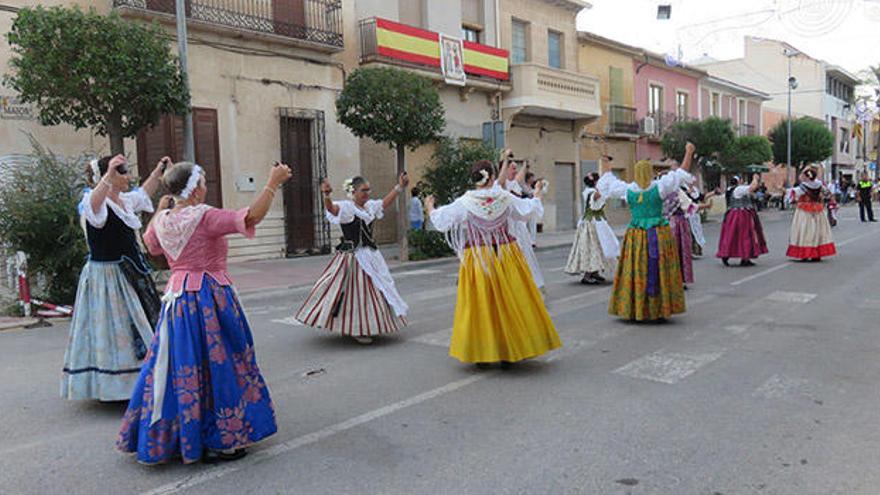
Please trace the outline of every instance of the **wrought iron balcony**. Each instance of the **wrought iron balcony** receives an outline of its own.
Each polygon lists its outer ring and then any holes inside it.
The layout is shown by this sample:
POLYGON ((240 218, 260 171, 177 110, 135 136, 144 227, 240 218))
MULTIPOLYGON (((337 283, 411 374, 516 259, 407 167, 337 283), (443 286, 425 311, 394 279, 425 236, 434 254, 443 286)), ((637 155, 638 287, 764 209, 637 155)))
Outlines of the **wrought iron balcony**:
MULTIPOLYGON (((303 42, 313 47, 336 51, 343 49, 342 0, 186 0, 186 13, 188 20, 210 27, 230 28, 244 32, 284 37, 290 40, 303 42)), ((151 15, 156 14, 175 17, 175 0, 113 0, 114 7, 120 10, 151 15)))
POLYGON ((639 133, 639 124, 636 118, 636 109, 620 105, 610 104, 608 110, 608 132, 611 134, 629 134, 634 135, 639 133))
POLYGON ((754 125, 746 124, 740 124, 738 127, 738 134, 740 137, 745 136, 756 136, 756 129, 754 125))

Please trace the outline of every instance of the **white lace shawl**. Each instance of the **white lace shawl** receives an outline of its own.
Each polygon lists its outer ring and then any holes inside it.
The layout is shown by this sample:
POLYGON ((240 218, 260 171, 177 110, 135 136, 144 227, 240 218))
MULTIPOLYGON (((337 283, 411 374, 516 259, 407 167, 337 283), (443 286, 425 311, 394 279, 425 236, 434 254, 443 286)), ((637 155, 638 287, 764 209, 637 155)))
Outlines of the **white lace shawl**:
POLYGON ((160 245, 170 259, 177 260, 192 236, 207 211, 212 207, 205 204, 193 205, 177 211, 165 210, 158 213, 156 218, 153 222, 153 227, 160 245))

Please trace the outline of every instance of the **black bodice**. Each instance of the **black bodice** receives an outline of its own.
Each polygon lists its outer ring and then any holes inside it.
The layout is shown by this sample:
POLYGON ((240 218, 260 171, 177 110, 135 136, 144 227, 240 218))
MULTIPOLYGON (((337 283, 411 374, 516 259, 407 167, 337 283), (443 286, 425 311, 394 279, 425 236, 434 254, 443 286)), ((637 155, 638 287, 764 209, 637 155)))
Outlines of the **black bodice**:
POLYGON ((124 223, 115 213, 113 209, 107 206, 107 219, 103 228, 95 228, 86 221, 87 240, 89 248, 89 256, 91 261, 106 262, 115 262, 127 257, 143 272, 148 272, 149 269, 143 259, 138 244, 135 230, 124 223))
POLYGON ((361 247, 367 247, 373 249, 377 249, 377 245, 373 236, 373 223, 367 223, 355 214, 354 221, 341 225, 341 229, 343 234, 343 246, 351 250, 361 247))

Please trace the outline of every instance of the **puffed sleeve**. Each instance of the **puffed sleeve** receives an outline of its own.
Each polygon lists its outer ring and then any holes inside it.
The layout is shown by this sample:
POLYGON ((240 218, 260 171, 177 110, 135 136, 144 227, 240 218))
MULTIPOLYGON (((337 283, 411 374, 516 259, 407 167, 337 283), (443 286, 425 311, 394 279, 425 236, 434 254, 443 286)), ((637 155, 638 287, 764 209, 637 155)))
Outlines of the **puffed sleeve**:
POLYGON ((108 214, 107 211, 106 199, 95 212, 92 208, 90 198, 93 191, 89 189, 84 192, 83 197, 78 207, 79 212, 92 227, 99 229, 103 228, 106 223, 108 214))
POLYGON ((144 234, 143 239, 145 245, 150 254, 157 256, 163 254, 163 251, 160 244, 154 228, 153 228, 152 224, 150 224, 144 234))
POLYGON ((511 217, 515 220, 527 221, 531 219, 538 219, 542 217, 544 213, 542 201, 537 198, 520 198, 512 194, 513 198, 513 202, 511 208, 511 217))
POLYGON ((448 231, 465 221, 467 217, 467 211, 461 203, 459 199, 452 203, 435 209, 430 214, 430 220, 435 229, 442 232, 448 231))
POLYGON ((209 235, 217 237, 238 233, 243 235, 248 238, 253 238, 255 235, 255 226, 247 227, 245 220, 250 208, 243 208, 238 210, 211 208, 206 211, 202 219, 201 228, 205 228, 209 235))
POLYGON ((330 211, 326 211, 325 215, 328 222, 335 225, 347 224, 354 221, 354 203, 350 201, 340 201, 333 204, 339 208, 337 215, 333 215, 330 211))
POLYGON ((735 199, 740 199, 750 194, 750 185, 741 185, 734 188, 732 194, 735 199))
POLYGON ((625 199, 630 184, 617 178, 612 172, 607 172, 602 175, 597 184, 597 188, 602 196, 606 198, 621 199, 625 199))
POLYGON ((693 176, 683 169, 679 168, 668 173, 663 176, 657 181, 660 194, 664 199, 672 193, 677 193, 682 184, 690 184, 695 180, 693 176))
POLYGON ((142 188, 137 188, 132 191, 120 194, 123 200, 127 205, 130 211, 135 213, 144 212, 150 213, 154 212, 154 209, 152 201, 148 194, 142 188))
POLYGON ((595 193, 590 195, 589 202, 589 207, 593 210, 597 211, 602 209, 606 203, 606 197, 599 192, 599 196, 598 200, 595 193))
POLYGON ((369 213, 376 219, 382 219, 384 216, 384 206, 382 200, 370 200, 364 205, 364 209, 369 213))

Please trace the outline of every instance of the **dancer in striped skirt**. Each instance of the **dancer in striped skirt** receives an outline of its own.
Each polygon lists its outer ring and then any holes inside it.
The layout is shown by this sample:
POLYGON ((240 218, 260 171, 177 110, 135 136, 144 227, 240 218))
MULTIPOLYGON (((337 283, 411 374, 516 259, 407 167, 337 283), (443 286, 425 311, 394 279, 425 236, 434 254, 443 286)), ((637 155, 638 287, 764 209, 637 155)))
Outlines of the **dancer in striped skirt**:
POLYGON ((350 200, 337 202, 331 200, 332 189, 327 179, 321 185, 328 221, 341 227, 343 236, 336 253, 295 317, 302 324, 335 332, 352 337, 360 343, 369 344, 374 336, 394 332, 406 325, 407 305, 397 292, 393 279, 373 237, 373 223, 384 216, 384 209, 393 203, 410 181, 404 172, 399 178, 398 184, 381 200, 370 200, 370 183, 362 177, 355 177, 345 182, 344 187, 350 200))

